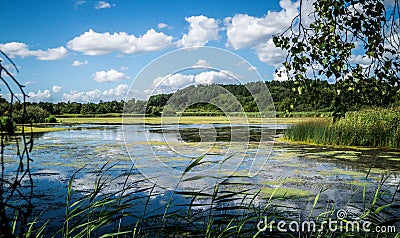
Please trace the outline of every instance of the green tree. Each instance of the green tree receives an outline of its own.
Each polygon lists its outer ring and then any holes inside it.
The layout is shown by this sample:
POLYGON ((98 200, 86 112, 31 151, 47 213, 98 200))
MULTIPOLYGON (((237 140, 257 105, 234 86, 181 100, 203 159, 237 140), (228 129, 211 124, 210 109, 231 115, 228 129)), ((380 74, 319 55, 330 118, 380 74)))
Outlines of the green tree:
POLYGON ((64 103, 62 104, 61 113, 64 114, 79 114, 81 112, 81 108, 82 104, 77 102, 69 102, 68 100, 68 103, 64 103))
POLYGON ((304 9, 307 2, 300 0, 300 13, 293 19, 291 27, 281 34, 274 36, 273 40, 276 46, 287 51, 287 57, 283 65, 290 79, 299 82, 296 92, 307 92, 315 97, 321 97, 321 93, 314 93, 313 80, 318 79, 335 81, 334 97, 332 103, 335 119, 344 115, 351 105, 364 105, 385 106, 393 102, 399 91, 399 74, 400 70, 399 53, 400 48, 399 29, 399 0, 388 1, 378 0, 319 0, 314 2, 311 13, 304 9))
POLYGON ((80 108, 80 114, 92 114, 96 113, 97 108, 96 104, 92 103, 85 103, 87 104, 82 104, 82 106, 80 108))
POLYGON ((49 112, 36 105, 26 105, 26 110, 25 119, 24 121, 23 114, 23 109, 21 105, 16 105, 17 110, 13 112, 15 113, 13 118, 15 122, 19 124, 24 123, 42 123, 50 116, 49 112))

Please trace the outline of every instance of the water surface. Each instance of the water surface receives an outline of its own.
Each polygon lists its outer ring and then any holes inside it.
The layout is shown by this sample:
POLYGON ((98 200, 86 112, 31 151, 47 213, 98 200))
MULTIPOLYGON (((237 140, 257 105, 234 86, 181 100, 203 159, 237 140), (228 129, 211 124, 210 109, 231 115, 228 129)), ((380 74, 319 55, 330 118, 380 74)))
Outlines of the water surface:
MULTIPOLYGON (((65 213, 66 192, 69 179, 79 168, 74 185, 75 190, 79 193, 84 194, 93 189, 99 170, 108 162, 105 176, 109 176, 110 182, 105 189, 109 191, 120 191, 128 175, 130 183, 135 184, 131 191, 140 189, 158 183, 163 186, 154 188, 158 196, 154 196, 150 204, 150 210, 161 211, 166 203, 166 196, 171 192, 164 187, 175 187, 179 176, 196 157, 204 155, 204 164, 193 169, 194 174, 210 175, 211 178, 179 182, 179 189, 187 190, 206 189, 221 177, 230 175, 230 183, 246 183, 246 185, 230 185, 232 189, 242 190, 247 189, 256 191, 261 190, 259 202, 269 197, 278 186, 278 194, 287 196, 286 202, 305 211, 309 210, 316 194, 323 190, 322 203, 335 202, 339 208, 350 201, 355 204, 362 202, 362 189, 366 184, 368 195, 373 194, 383 175, 387 176, 386 189, 393 194, 399 185, 400 158, 399 151, 371 149, 339 149, 331 147, 287 144, 274 141, 275 132, 281 133, 288 125, 245 126, 241 125, 219 125, 214 127, 197 125, 169 125, 165 126, 149 125, 145 127, 138 125, 78 125, 66 130, 46 133, 37 135, 32 153, 32 170, 35 187, 34 205, 36 213, 43 221, 51 219, 54 227, 60 227, 60 219, 65 213), (221 166, 221 162, 228 157, 230 159, 221 166), (252 166, 257 168, 250 171, 252 166)), ((8 167, 16 166, 12 159, 13 151, 9 151, 8 167)), ((176 197, 175 204, 184 203, 187 197, 176 197)), ((132 206, 136 213, 143 213, 143 206, 132 206)))

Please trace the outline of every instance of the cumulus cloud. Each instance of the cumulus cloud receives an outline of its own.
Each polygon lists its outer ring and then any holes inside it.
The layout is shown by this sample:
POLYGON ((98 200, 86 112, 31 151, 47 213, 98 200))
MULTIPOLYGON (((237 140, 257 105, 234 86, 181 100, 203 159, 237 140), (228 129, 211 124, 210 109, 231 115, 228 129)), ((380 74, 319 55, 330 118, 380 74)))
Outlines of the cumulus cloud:
POLYGON ((189 23, 189 32, 183 35, 181 40, 177 41, 179 46, 188 47, 203 46, 207 44, 211 40, 219 40, 219 34, 220 29, 218 20, 201 15, 199 16, 191 16, 184 19, 189 23))
POLYGON ((103 91, 102 95, 107 98, 112 98, 116 97, 120 98, 122 96, 126 96, 128 89, 128 85, 126 84, 121 84, 114 88, 113 88, 103 91))
POLYGON ((176 89, 182 88, 189 85, 194 83, 195 79, 194 75, 174 74, 173 75, 161 76, 157 77, 153 82, 151 87, 166 87, 176 89))
POLYGON ((111 4, 105 1, 100 1, 96 4, 95 9, 100 9, 111 8, 112 6, 111 4))
POLYGON ((235 79, 230 76, 232 72, 218 71, 206 71, 195 75, 191 74, 179 74, 181 73, 170 75, 157 77, 157 78, 153 80, 151 87, 155 94, 160 93, 169 93, 186 87, 190 85, 199 84, 220 84, 237 83, 235 79))
POLYGON ((89 64, 88 63, 87 59, 86 61, 80 61, 76 60, 70 65, 76 67, 82 66, 85 65, 89 64))
POLYGON ((62 88, 63 87, 55 85, 52 87, 52 91, 56 93, 60 92, 62 88))
POLYGON ((13 57, 11 58, 18 56, 23 58, 26 57, 35 57, 40 60, 55 60, 63 58, 67 56, 68 51, 62 46, 55 48, 49 48, 46 50, 30 50, 27 44, 19 42, 8 42, 10 43, 0 44, 0 49, 5 52, 8 56, 13 57))
POLYGON ((255 47, 256 53, 260 61, 261 61, 267 64, 277 66, 283 62, 284 62, 287 52, 275 46, 272 39, 270 39, 265 43, 260 44, 255 47))
POLYGON ((97 89, 89 91, 71 91, 68 93, 64 93, 61 100, 66 101, 87 102, 97 102, 100 100, 108 101, 109 100, 121 100, 125 99, 125 97, 128 91, 128 85, 126 84, 121 84, 117 86, 117 87, 102 91, 101 91, 97 89))
POLYGON ((290 26, 292 20, 298 13, 299 3, 288 0, 281 0, 280 3, 282 10, 278 12, 272 11, 268 11, 266 15, 260 18, 247 15, 248 14, 238 14, 231 18, 227 18, 225 21, 227 28, 227 35, 228 45, 232 46, 235 50, 255 46, 263 42, 274 34, 278 33, 290 26))
POLYGON ((99 71, 93 74, 92 76, 94 80, 100 83, 113 82, 130 79, 130 77, 125 74, 121 72, 119 72, 113 69, 108 70, 110 71, 99 71))
POLYGON ((198 84, 211 84, 215 83, 220 84, 231 83, 235 83, 236 81, 229 75, 231 74, 230 72, 218 71, 219 72, 213 71, 206 71, 208 72, 203 72, 195 76, 195 82, 198 84))
POLYGON ((38 90, 38 92, 37 93, 33 92, 29 92, 28 94, 28 98, 27 100, 31 102, 34 102, 47 101, 51 98, 51 94, 49 90, 45 89, 47 90, 38 90))
POLYGON ((371 65, 372 64, 372 60, 369 56, 365 55, 351 55, 350 59, 350 63, 353 64, 358 64, 363 67, 367 67, 371 65))
MULTIPOLYGON (((262 17, 257 17, 244 14, 238 14, 232 17, 226 18, 225 21, 227 40, 226 46, 231 47, 235 50, 249 48, 254 50, 260 61, 273 66, 278 67, 285 59, 287 52, 281 49, 276 47, 272 40, 272 36, 281 33, 291 26, 293 18, 299 14, 299 1, 293 2, 290 0, 280 0, 279 4, 282 10, 278 11, 269 11, 262 17)), ((309 14, 313 11, 313 4, 316 0, 304 0, 302 7, 302 22, 306 27, 311 23, 313 16, 309 14)))
POLYGON ((163 29, 168 27, 168 24, 160 22, 159 24, 158 22, 157 28, 159 29, 163 29))
POLYGON ((108 32, 102 33, 98 33, 90 29, 90 30, 71 40, 67 44, 68 48, 75 51, 81 52, 87 55, 102 55, 114 52, 119 52, 127 54, 137 54, 162 50, 172 45, 172 36, 168 36, 161 32, 157 32, 153 29, 148 30, 144 35, 137 37, 134 35, 130 35, 125 32, 120 32, 111 34, 108 32))
POLYGON ((208 61, 203 59, 199 59, 193 66, 193 67, 206 68, 211 67, 210 61, 209 63, 208 61))

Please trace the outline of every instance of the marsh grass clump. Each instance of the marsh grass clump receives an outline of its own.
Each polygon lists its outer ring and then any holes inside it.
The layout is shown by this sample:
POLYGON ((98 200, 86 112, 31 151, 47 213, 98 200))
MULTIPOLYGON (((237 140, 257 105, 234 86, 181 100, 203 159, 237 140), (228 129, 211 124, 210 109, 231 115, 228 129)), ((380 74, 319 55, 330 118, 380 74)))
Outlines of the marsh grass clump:
POLYGON ((311 122, 307 122, 296 124, 286 131, 284 137, 290 140, 307 142, 328 145, 355 146, 387 147, 390 148, 400 148, 400 108, 395 109, 370 109, 352 112, 347 112, 345 117, 340 119, 334 123, 330 120, 324 120, 311 122))

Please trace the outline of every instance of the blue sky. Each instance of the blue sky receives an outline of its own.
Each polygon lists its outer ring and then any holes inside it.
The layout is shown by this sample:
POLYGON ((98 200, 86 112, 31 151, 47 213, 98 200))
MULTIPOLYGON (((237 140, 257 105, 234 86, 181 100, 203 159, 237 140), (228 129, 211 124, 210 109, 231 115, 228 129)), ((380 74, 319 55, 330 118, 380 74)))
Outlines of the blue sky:
MULTIPOLYGON (((210 46, 226 49, 238 54, 254 66, 265 80, 273 80, 275 68, 279 68, 285 54, 272 46, 271 36, 280 32, 288 26, 298 10, 298 3, 288 0, 275 1, 255 0, 182 1, 166 1, 150 0, 142 1, 120 0, 95 1, 73 0, 39 1, 3 0, 0 10, 0 17, 2 24, 0 35, 0 49, 7 53, 17 65, 20 71, 16 76, 21 83, 26 85, 26 91, 30 96, 30 101, 90 101, 124 99, 126 92, 138 73, 150 62, 165 53, 185 47, 210 46)), ((149 95, 146 91, 156 79, 149 79, 131 90, 137 90, 137 97, 144 98, 149 95)), ((215 74, 203 74, 207 82, 214 82, 215 74)), ((2 57, 4 66, 14 72, 6 60, 2 57)), ((6 94, 2 86, 0 93, 6 94)))

